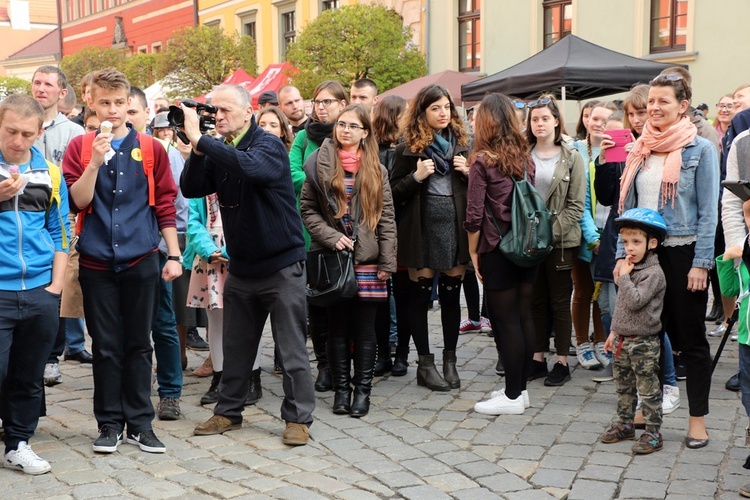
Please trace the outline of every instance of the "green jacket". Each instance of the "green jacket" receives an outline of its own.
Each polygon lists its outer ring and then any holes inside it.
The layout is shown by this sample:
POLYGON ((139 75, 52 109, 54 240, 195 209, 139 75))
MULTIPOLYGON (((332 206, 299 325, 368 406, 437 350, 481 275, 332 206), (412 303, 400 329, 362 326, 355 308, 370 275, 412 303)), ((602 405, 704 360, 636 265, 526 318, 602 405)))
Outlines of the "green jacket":
MULTIPOLYGON (((300 196, 305 180, 304 164, 308 157, 319 148, 319 145, 307 138, 306 130, 300 130, 296 136, 289 152, 289 156, 292 179, 297 202, 297 210, 300 211, 300 196)), ((307 230, 303 224, 303 234, 306 250, 310 249, 311 238, 307 230)))
POLYGON ((748 331, 750 308, 749 310, 750 293, 748 286, 750 283, 750 273, 743 261, 736 267, 733 260, 724 260, 722 255, 716 258, 716 263, 721 292, 722 296, 733 297, 737 296, 740 302, 738 326, 737 332, 738 336, 738 342, 746 345, 750 345, 748 331))

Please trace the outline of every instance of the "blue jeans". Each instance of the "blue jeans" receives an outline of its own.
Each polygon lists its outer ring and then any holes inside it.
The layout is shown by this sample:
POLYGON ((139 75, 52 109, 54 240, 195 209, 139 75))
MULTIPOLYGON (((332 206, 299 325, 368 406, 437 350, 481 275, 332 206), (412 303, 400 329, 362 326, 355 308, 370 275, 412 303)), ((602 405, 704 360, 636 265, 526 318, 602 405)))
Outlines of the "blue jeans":
MULTIPOLYGON (((160 278, 159 300, 156 317, 152 329, 152 335, 157 366, 158 395, 162 398, 169 397, 180 398, 183 380, 180 346, 175 315, 172 305, 172 284, 160 278)), ((166 257, 159 252, 159 269, 161 270, 166 262, 166 257)))
POLYGON ((669 336, 666 332, 663 337, 662 350, 663 376, 665 385, 673 386, 677 386, 677 382, 674 361, 672 348, 669 336))
POLYGON ((614 314, 617 292, 617 288, 615 284, 611 282, 602 282, 597 301, 600 308, 601 316, 602 321, 606 335, 609 335, 611 327, 612 315, 614 314))

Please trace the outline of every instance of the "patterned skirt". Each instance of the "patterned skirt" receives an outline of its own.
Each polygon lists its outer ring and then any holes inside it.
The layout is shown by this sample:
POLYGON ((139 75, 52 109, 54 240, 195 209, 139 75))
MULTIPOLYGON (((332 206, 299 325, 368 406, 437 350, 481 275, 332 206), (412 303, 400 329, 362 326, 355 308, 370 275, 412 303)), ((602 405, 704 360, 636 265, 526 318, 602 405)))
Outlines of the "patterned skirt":
POLYGON ((377 264, 363 264, 354 266, 358 289, 358 296, 359 300, 374 301, 388 300, 387 281, 380 280, 377 276, 378 268, 377 264))

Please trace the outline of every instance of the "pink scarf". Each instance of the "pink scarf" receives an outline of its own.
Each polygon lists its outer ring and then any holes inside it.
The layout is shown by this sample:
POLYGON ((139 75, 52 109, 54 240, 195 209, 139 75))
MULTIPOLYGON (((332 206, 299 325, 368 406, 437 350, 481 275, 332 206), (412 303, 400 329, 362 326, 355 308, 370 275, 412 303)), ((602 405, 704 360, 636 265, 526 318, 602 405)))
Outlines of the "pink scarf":
POLYGON ((642 135, 635 143, 626 160, 626 166, 621 181, 618 213, 622 213, 627 195, 634 180, 638 167, 644 164, 652 153, 667 153, 664 165, 661 192, 661 202, 663 207, 670 199, 673 205, 676 196, 682 162, 682 148, 693 140, 697 134, 697 129, 687 116, 683 116, 676 124, 663 131, 658 131, 650 121, 646 122, 642 135))
POLYGON ((353 174, 357 174, 360 167, 360 162, 361 152, 358 148, 356 152, 349 152, 339 149, 338 153, 343 169, 347 172, 353 174))

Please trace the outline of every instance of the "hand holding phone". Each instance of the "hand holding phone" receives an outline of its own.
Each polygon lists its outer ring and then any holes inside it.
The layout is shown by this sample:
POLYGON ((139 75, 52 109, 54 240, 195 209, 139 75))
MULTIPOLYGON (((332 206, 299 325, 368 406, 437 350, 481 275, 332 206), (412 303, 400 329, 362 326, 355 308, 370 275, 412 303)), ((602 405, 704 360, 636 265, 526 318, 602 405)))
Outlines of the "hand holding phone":
POLYGON ((633 141, 631 131, 628 129, 615 129, 611 130, 607 130, 605 134, 609 135, 611 141, 614 142, 614 146, 607 148, 604 152, 604 161, 608 163, 613 162, 622 162, 626 161, 628 153, 625 149, 625 145, 633 141))

